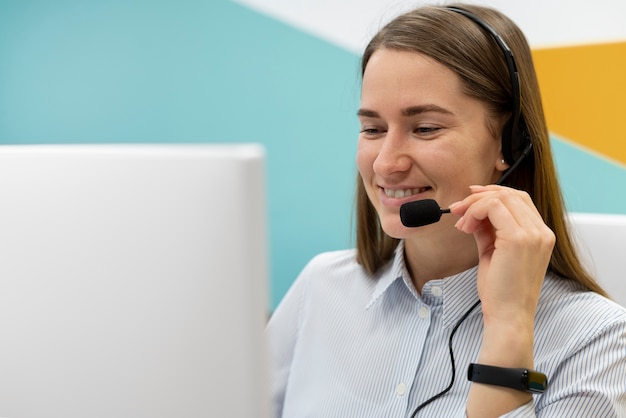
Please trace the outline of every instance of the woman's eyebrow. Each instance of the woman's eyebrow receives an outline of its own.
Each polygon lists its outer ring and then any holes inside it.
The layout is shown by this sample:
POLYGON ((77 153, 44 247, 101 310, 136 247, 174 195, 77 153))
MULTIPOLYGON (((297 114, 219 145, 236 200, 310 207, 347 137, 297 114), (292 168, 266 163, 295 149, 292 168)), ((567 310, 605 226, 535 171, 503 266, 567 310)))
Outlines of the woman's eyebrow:
MULTIPOLYGON (((401 111, 402 115, 408 117, 423 113, 432 112, 442 113, 443 114, 454 115, 454 113, 449 110, 434 104, 427 104, 421 105, 413 106, 406 108, 401 111)), ((363 117, 378 118, 380 117, 379 113, 375 111, 368 109, 362 108, 357 111, 357 116, 363 117)))
POLYGON ((357 112, 357 116, 362 117, 378 118, 380 117, 378 113, 378 112, 372 110, 360 108, 357 112))
POLYGON ((453 115, 455 114, 449 110, 434 104, 426 104, 424 105, 412 106, 402 110, 402 116, 412 116, 423 113, 432 112, 440 113, 444 114, 453 115))

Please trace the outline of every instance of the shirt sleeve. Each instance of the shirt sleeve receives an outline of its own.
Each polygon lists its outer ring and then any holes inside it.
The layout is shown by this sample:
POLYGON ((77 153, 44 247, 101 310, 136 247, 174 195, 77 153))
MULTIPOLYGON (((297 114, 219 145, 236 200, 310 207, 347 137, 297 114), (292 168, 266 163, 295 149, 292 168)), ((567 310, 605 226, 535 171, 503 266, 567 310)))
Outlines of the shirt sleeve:
POLYGON ((626 323, 622 321, 613 324, 602 331, 587 345, 562 364, 558 373, 549 384, 549 388, 539 402, 531 401, 508 413, 499 418, 558 418, 562 417, 575 418, 601 417, 606 418, 626 418, 626 323))
POLYGON ((604 326, 566 360, 561 363, 553 376, 549 376, 549 388, 538 402, 536 413, 539 418, 565 417, 574 418, 598 417, 609 418, 626 418, 626 318, 622 315, 604 326))
POLYGON ((548 388, 544 394, 533 396, 533 400, 499 418, 585 418, 592 417, 615 418, 626 418, 626 318, 623 314, 603 325, 589 338, 582 341, 578 349, 560 363, 556 371, 549 377, 548 388))
POLYGON ((281 417, 290 370, 298 334, 299 325, 306 285, 305 281, 301 275, 293 284, 271 316, 266 329, 266 334, 268 342, 269 354, 270 389, 272 417, 281 417))

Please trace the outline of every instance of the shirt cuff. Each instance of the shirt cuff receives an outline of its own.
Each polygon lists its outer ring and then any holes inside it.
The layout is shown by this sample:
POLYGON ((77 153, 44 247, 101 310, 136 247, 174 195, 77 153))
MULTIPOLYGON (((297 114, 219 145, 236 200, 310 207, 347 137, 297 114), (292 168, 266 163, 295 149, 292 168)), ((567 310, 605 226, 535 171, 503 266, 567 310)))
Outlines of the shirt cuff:
POLYGON ((535 416, 534 400, 532 400, 512 411, 500 416, 500 418, 534 418, 535 416))

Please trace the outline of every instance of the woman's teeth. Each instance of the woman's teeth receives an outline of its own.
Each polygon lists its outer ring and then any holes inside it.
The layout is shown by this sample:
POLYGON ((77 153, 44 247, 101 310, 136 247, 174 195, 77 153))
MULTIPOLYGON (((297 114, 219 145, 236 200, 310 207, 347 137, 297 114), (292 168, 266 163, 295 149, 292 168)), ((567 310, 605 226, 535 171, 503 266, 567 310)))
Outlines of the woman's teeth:
POLYGON ((384 192, 388 197, 395 198, 404 198, 421 193, 428 189, 429 188, 423 188, 403 189, 405 190, 399 189, 397 190, 384 188, 384 192))

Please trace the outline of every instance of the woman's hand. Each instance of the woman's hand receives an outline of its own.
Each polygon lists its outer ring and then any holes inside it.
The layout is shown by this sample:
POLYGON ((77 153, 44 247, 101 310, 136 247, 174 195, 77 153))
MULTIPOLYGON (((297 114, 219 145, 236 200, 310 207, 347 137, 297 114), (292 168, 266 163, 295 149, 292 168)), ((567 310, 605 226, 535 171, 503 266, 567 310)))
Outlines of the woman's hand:
MULTIPOLYGON (((534 368, 534 318, 543 281, 555 242, 554 233, 546 226, 528 194, 524 192, 501 186, 471 186, 471 194, 465 199, 450 206, 451 212, 461 217, 456 225, 459 230, 474 236, 477 244, 479 257, 477 286, 484 320, 483 338, 477 362, 482 364, 513 368, 534 368)), ((469 395, 466 412, 468 417, 496 417, 531 401, 531 394, 512 389, 473 383, 469 395)))
POLYGON ((555 241, 554 233, 546 226, 528 194, 525 192, 501 186, 489 185, 487 186, 472 186, 470 195, 462 201, 451 205, 451 212, 461 217, 456 225, 459 230, 474 235, 477 244, 479 257, 478 290, 486 326, 491 322, 516 322, 520 320, 533 320, 542 284, 551 256, 555 241))

